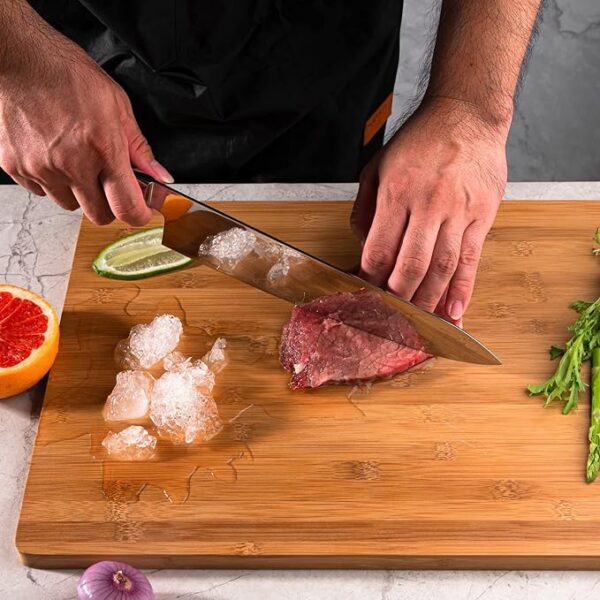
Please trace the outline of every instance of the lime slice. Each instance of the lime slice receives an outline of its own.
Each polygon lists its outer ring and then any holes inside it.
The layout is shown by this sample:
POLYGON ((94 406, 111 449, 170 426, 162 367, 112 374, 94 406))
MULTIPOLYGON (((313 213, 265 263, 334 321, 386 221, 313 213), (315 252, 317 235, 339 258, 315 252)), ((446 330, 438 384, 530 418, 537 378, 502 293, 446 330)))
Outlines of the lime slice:
POLYGON ((149 277, 177 269, 191 263, 192 259, 162 245, 163 227, 158 227, 137 232, 124 237, 106 246, 97 256, 92 264, 94 271, 104 277, 129 280, 149 277))

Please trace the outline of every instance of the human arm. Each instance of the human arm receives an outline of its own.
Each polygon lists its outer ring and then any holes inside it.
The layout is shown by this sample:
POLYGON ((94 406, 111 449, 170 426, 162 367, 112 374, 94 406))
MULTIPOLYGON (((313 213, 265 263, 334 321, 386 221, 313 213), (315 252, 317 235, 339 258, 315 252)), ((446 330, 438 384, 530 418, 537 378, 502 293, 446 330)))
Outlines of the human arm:
POLYGON ((361 260, 361 273, 366 279, 430 310, 438 309, 457 320, 462 317, 470 300, 483 243, 495 217, 503 192, 507 175, 505 147, 513 111, 513 99, 520 71, 540 4, 539 0, 444 0, 429 84, 421 105, 363 171, 352 217, 353 228, 364 244, 361 260))
POLYGON ((145 204, 132 169, 132 165, 160 180, 167 181, 171 177, 154 158, 151 149, 138 127, 127 94, 82 49, 50 26, 23 0, 1 0, 0 5, 0 127, 0 165, 15 181, 35 194, 47 195, 63 208, 74 210, 80 206, 91 221, 100 224, 108 223, 115 217, 134 225, 144 224, 151 216, 151 211, 145 204))

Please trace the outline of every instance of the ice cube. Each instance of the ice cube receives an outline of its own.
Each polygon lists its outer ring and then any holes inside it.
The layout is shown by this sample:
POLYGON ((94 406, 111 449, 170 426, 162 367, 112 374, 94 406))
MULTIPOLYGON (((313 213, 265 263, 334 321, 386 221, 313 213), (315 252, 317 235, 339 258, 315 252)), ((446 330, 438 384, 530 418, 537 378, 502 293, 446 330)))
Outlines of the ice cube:
POLYGON ((190 363, 190 365, 186 370, 193 379, 195 384, 200 387, 203 392, 210 394, 214 387, 215 383, 215 374, 203 360, 198 359, 190 363))
POLYGON ((159 434, 175 443, 184 443, 189 444, 201 439, 209 439, 218 433, 222 426, 214 400, 209 394, 203 394, 196 383, 195 378, 187 371, 180 372, 166 371, 155 383, 152 393, 150 409, 150 418, 156 426, 159 434))
POLYGON ((199 359, 194 361, 189 357, 185 357, 181 352, 174 352, 166 356, 163 363, 165 370, 178 373, 188 373, 193 379, 196 385, 200 387, 203 393, 210 393, 214 387, 215 381, 214 374, 203 361, 199 359))
POLYGON ((267 238, 259 237, 257 235, 254 251, 259 257, 273 262, 279 260, 282 255, 282 246, 267 238))
POLYGON ((188 368, 191 362, 191 358, 185 356, 180 352, 174 351, 164 357, 163 362, 163 366, 165 370, 177 372, 188 368))
POLYGON ((118 372, 116 379, 116 384, 106 401, 103 411, 105 421, 135 421, 143 419, 148 415, 150 400, 154 379, 150 374, 142 371, 129 371, 118 372))
POLYGON ((114 432, 110 431, 103 441, 102 444, 110 456, 118 460, 131 461, 151 460, 154 456, 157 442, 157 438, 152 435, 143 427, 133 425, 119 432, 114 432))
POLYGON ((131 330, 128 337, 118 343, 115 352, 115 357, 118 364, 127 369, 148 369, 152 367, 175 349, 182 335, 183 327, 180 319, 172 315, 165 314, 155 317, 151 323, 135 325, 131 330))
POLYGON ((257 239, 256 235, 252 232, 239 227, 234 227, 209 237, 201 244, 198 252, 199 256, 206 256, 215 260, 221 268, 230 269, 234 269, 238 263, 251 254, 255 247, 257 239))
POLYGON ((267 279, 268 283, 274 286, 283 284, 289 273, 290 269, 293 264, 303 260, 303 256, 294 250, 288 248, 284 248, 278 260, 270 269, 267 274, 267 279))
POLYGON ((227 345, 225 338, 219 337, 214 343, 212 347, 204 356, 202 360, 213 373, 218 374, 227 364, 227 358, 225 353, 225 349, 227 345))
POLYGON ((278 285, 282 283, 285 279, 289 273, 290 267, 289 261, 284 259, 274 264, 270 269, 267 274, 267 281, 272 285, 278 285))

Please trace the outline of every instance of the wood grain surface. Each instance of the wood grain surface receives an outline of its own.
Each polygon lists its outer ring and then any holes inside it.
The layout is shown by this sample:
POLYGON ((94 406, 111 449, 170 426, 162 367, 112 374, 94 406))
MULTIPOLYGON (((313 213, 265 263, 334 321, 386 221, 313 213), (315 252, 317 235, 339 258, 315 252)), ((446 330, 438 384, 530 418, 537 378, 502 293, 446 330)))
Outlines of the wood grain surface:
MULTIPOLYGON (((474 300, 464 325, 504 359, 501 367, 486 367, 439 360, 432 371, 402 376, 349 396, 350 387, 342 386, 292 393, 276 356, 281 326, 290 315, 290 305, 201 266, 142 281, 126 282, 101 279, 89 267, 99 248, 123 235, 123 224, 99 228, 83 223, 62 319, 61 349, 48 383, 17 534, 17 547, 26 563, 38 567, 83 567, 99 559, 116 558, 147 567, 261 567, 592 568, 600 568, 600 483, 588 485, 584 481, 589 403, 586 395, 575 413, 563 417, 558 404, 544 410, 540 399, 527 397, 525 385, 545 379, 553 369, 546 352, 551 343, 563 343, 574 314, 567 307, 572 300, 597 298, 600 288, 598 259, 591 255, 593 232, 600 223, 600 202, 506 202, 487 240, 474 300), (132 326, 167 311, 185 318, 183 351, 200 357, 215 337, 222 334, 231 342, 231 363, 221 375, 215 396, 224 419, 232 421, 221 436, 206 445, 181 450, 160 442, 158 460, 146 464, 106 462, 98 446, 108 430, 100 413, 117 371, 111 353, 132 326)), ((220 208, 341 267, 350 268, 357 263, 358 249, 347 225, 350 206, 347 202, 219 203, 220 208)))

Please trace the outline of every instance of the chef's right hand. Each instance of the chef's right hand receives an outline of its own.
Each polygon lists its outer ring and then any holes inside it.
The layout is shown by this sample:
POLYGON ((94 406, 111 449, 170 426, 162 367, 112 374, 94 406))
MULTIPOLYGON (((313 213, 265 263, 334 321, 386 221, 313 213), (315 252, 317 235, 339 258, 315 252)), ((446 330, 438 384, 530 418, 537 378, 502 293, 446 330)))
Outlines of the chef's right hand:
POLYGON ((154 158, 150 147, 136 123, 130 102, 124 90, 87 56, 81 48, 48 26, 44 31, 32 31, 27 44, 6 51, 0 71, 0 166, 18 183, 36 195, 47 195, 63 208, 73 210, 81 207, 85 215, 95 224, 107 224, 116 218, 135 226, 144 225, 153 214, 145 204, 131 165, 164 182, 172 182, 171 176, 154 158))

